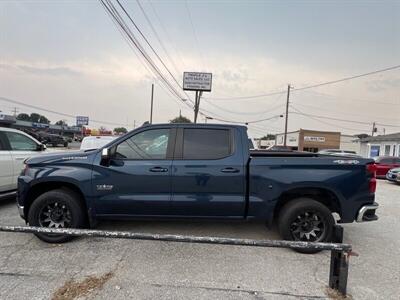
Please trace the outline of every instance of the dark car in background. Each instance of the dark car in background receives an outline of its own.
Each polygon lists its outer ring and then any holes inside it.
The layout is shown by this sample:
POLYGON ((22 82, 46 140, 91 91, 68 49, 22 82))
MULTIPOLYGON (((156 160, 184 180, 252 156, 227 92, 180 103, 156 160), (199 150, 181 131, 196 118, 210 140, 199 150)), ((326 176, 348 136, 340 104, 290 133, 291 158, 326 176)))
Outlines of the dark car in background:
POLYGON ((47 145, 50 145, 54 147, 61 145, 65 147, 69 146, 68 145, 68 142, 63 136, 55 134, 45 133, 41 133, 40 135, 43 143, 47 145))
POLYGON ((384 156, 375 159, 375 162, 377 170, 377 178, 386 178, 386 174, 387 174, 389 170, 400 167, 400 157, 384 156))
POLYGON ((42 143, 46 145, 49 145, 55 147, 60 145, 66 147, 68 146, 68 143, 72 141, 70 138, 57 134, 53 134, 48 132, 42 131, 37 131, 25 130, 24 132, 28 133, 30 135, 42 143))

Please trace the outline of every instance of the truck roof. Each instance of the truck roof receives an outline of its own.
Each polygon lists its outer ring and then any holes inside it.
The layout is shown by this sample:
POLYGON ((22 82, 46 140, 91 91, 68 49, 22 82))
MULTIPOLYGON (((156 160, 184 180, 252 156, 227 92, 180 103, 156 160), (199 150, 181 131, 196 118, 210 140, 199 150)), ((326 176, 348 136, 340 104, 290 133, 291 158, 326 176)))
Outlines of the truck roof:
POLYGON ((246 129, 247 131, 247 126, 241 125, 231 124, 227 124, 207 123, 158 123, 156 124, 146 124, 142 126, 147 127, 147 126, 156 127, 160 127, 158 126, 165 127, 188 127, 203 128, 210 127, 214 128, 218 127, 225 128, 229 127, 232 128, 239 128, 246 129))

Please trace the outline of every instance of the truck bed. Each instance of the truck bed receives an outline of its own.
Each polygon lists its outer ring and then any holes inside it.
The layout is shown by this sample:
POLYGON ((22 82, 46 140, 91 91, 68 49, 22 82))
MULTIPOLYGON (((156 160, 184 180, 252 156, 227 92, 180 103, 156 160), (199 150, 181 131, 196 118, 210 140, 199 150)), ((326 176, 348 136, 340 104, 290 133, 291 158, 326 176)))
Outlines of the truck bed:
POLYGON ((263 150, 250 150, 250 156, 253 157, 317 157, 321 155, 314 153, 302 151, 283 151, 263 150))

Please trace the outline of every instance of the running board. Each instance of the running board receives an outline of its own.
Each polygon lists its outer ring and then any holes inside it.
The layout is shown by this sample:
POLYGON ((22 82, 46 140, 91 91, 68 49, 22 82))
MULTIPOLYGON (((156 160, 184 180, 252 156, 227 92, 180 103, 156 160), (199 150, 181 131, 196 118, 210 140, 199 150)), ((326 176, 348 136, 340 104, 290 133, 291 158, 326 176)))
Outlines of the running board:
POLYGON ((7 198, 15 197, 17 195, 17 191, 12 191, 8 192, 0 193, 0 200, 7 198))

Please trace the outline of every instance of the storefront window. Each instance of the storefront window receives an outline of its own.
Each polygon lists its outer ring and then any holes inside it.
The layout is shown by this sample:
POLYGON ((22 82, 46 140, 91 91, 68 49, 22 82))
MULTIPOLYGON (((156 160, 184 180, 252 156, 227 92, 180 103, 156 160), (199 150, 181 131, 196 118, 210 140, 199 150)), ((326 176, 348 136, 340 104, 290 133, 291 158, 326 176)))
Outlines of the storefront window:
POLYGON ((370 150, 370 155, 368 156, 372 157, 376 157, 379 156, 380 152, 380 146, 378 145, 371 145, 370 150))
POLYGON ((384 151, 384 155, 386 156, 390 156, 390 150, 391 146, 389 145, 385 145, 384 151))

